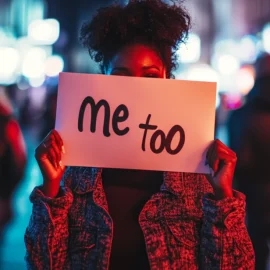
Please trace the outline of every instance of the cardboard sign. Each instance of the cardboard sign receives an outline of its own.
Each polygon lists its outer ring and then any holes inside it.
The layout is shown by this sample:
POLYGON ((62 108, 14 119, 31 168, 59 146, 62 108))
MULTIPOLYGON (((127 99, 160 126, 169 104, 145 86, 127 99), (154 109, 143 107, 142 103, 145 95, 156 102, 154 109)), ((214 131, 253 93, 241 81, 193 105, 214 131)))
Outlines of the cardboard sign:
POLYGON ((60 134, 64 142, 66 153, 63 157, 63 164, 73 166, 152 170, 209 173, 209 169, 205 164, 205 155, 208 147, 214 137, 214 127, 216 88, 216 83, 174 80, 154 78, 140 78, 132 77, 65 73, 61 73, 60 76, 57 107, 56 129, 60 134))

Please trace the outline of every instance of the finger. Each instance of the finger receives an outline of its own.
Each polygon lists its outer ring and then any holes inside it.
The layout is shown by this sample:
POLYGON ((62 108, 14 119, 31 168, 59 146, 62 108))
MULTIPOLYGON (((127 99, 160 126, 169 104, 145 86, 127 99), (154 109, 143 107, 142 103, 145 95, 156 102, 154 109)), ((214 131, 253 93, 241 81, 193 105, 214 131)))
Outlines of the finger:
POLYGON ((52 130, 52 134, 56 140, 60 147, 61 145, 62 147, 63 143, 61 136, 59 134, 56 130, 52 130))
POLYGON ((55 130, 53 130, 52 133, 56 141, 56 142, 60 148, 63 153, 65 153, 65 151, 63 141, 61 137, 57 131, 55 130))
POLYGON ((236 156, 232 157, 231 155, 226 154, 223 152, 219 152, 218 156, 219 160, 223 161, 224 164, 236 164, 237 158, 236 156))
POLYGON ((64 165, 63 164, 61 160, 59 163, 60 168, 63 170, 65 170, 66 166, 64 165))
POLYGON ((219 164, 219 159, 221 159, 221 156, 218 154, 221 152, 227 155, 225 160, 228 161, 230 161, 229 160, 233 162, 236 158, 236 154, 225 145, 220 140, 216 139, 211 145, 209 148, 209 150, 207 152, 206 158, 210 167, 212 168, 214 172, 217 172, 219 164))
POLYGON ((48 142, 44 141, 42 141, 35 150, 35 157, 38 158, 42 156, 42 155, 46 155, 48 151, 48 145, 47 147, 48 142))
POLYGON ((56 142, 56 140, 53 134, 54 133, 49 134, 49 136, 48 137, 47 135, 41 144, 43 143, 47 146, 51 144, 53 141, 56 142))
POLYGON ((215 141, 213 141, 209 147, 207 152, 206 155, 206 163, 209 164, 209 158, 210 154, 212 151, 215 144, 215 141))
POLYGON ((216 141, 217 145, 220 145, 218 146, 225 150, 230 154, 234 156, 236 156, 236 153, 223 143, 219 140, 217 139, 216 141))
POLYGON ((61 156, 61 151, 58 146, 55 142, 56 141, 52 141, 51 146, 54 150, 55 155, 56 153, 57 164, 59 164, 59 161, 60 163, 62 157, 61 156))
POLYGON ((44 139, 44 141, 40 143, 45 145, 48 146, 49 145, 54 141, 56 140, 52 137, 47 137, 49 138, 44 139))
POLYGON ((219 152, 218 155, 216 152, 211 158, 213 163, 213 167, 214 175, 215 175, 226 166, 233 166, 234 169, 236 162, 236 158, 234 158, 228 155, 223 152, 219 152))
POLYGON ((232 162, 237 160, 236 154, 234 153, 233 155, 232 153, 227 151, 228 150, 221 147, 219 145, 216 152, 217 156, 217 158, 218 158, 224 161, 232 161, 232 162))
POLYGON ((229 149, 222 146, 218 145, 218 149, 229 155, 233 157, 236 157, 236 153, 232 151, 228 150, 229 149))
POLYGON ((62 152, 62 147, 55 135, 52 132, 51 137, 49 137, 44 141, 45 145, 52 145, 52 144, 57 147, 57 154, 59 151, 62 152))
POLYGON ((54 140, 50 138, 49 138, 45 141, 41 142, 40 146, 39 146, 42 150, 44 154, 47 153, 50 148, 52 143, 53 143, 54 140))
POLYGON ((216 143, 215 141, 214 141, 209 148, 208 152, 207 153, 207 160, 209 166, 211 166, 209 167, 213 169, 213 162, 212 155, 214 154, 211 154, 215 151, 216 143))
MULTIPOLYGON (((52 131, 48 133, 48 134, 45 138, 39 145, 36 149, 35 152, 36 159, 37 158, 39 158, 43 156, 43 155, 47 155, 49 150, 52 144, 56 145, 55 138, 52 133, 52 131)), ((56 154, 57 153, 60 151, 56 150, 56 154)))
POLYGON ((215 176, 217 172, 218 174, 220 164, 220 160, 218 159, 216 159, 213 164, 214 164, 213 167, 213 171, 215 176))
POLYGON ((52 141, 52 143, 50 147, 52 147, 54 151, 54 152, 56 155, 57 160, 55 165, 57 168, 58 170, 59 166, 62 170, 65 170, 65 166, 62 163, 62 153, 55 141, 52 141))
POLYGON ((234 154, 230 152, 226 151, 228 150, 223 148, 219 146, 217 148, 217 155, 219 155, 219 153, 222 153, 228 156, 228 157, 235 158, 236 158, 236 154, 234 154))
POLYGON ((49 138, 45 141, 43 143, 44 147, 49 149, 52 145, 56 146, 57 152, 58 150, 61 151, 61 146, 60 148, 56 141, 54 137, 50 137, 52 138, 49 138))
POLYGON ((58 165, 59 166, 57 162, 57 156, 53 148, 51 146, 50 148, 47 155, 52 164, 54 165, 55 169, 58 169, 58 165))
POLYGON ((227 155, 225 160, 223 161, 227 163, 230 162, 234 162, 237 160, 236 155, 236 154, 220 141, 219 140, 215 140, 213 144, 213 146, 209 152, 209 166, 211 163, 211 168, 215 171, 213 172, 217 172, 219 165, 220 162, 216 160, 218 160, 222 159, 220 154, 221 152, 227 155))
POLYGON ((217 147, 218 149, 217 143, 215 143, 209 156, 209 164, 212 169, 214 172, 215 174, 218 170, 219 164, 219 160, 217 152, 217 147))

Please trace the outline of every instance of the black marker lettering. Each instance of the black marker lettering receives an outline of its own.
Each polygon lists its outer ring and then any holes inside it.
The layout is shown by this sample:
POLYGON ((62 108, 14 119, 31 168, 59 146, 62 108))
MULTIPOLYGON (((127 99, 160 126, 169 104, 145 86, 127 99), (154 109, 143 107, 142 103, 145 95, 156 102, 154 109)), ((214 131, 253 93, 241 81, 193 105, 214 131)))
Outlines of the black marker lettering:
POLYGON ((152 136, 150 142, 150 147, 153 153, 157 154, 161 153, 164 149, 166 141, 166 137, 163 131, 161 130, 157 130, 152 136), (156 141, 159 136, 160 136, 161 141, 160 143, 160 147, 158 148, 156 148, 156 141))
POLYGON ((154 125, 150 125, 151 114, 149 114, 146 121, 146 124, 141 124, 140 123, 139 128, 144 129, 145 129, 143 137, 142 146, 142 150, 145 151, 145 143, 148 129, 149 130, 154 130, 158 127, 154 125))
POLYGON ((128 133, 129 131, 129 127, 127 127, 122 130, 119 129, 118 124, 119 122, 123 122, 126 121, 129 115, 129 113, 128 109, 125 105, 121 104, 116 109, 113 115, 112 122, 112 126, 114 131, 117 135, 122 136, 128 133), (123 114, 121 117, 120 114, 123 110, 123 114))
POLYGON ((91 117, 90 130, 93 134, 96 130, 97 115, 99 110, 103 105, 105 110, 104 115, 104 121, 103 132, 104 136, 109 137, 110 135, 109 129, 110 115, 110 107, 107 101, 105 100, 100 100, 96 105, 94 99, 89 96, 84 99, 84 100, 80 108, 79 116, 78 121, 78 129, 81 133, 83 130, 83 123, 85 110, 87 105, 89 104, 91 108, 91 117))
POLYGON ((172 127, 167 136, 166 141, 165 147, 167 152, 172 155, 178 154, 180 152, 184 145, 185 141, 185 133, 182 127, 178 125, 174 125, 176 126, 172 127), (180 134, 180 140, 178 144, 178 145, 175 150, 172 150, 171 147, 171 143, 174 137, 177 132, 181 133, 180 134))

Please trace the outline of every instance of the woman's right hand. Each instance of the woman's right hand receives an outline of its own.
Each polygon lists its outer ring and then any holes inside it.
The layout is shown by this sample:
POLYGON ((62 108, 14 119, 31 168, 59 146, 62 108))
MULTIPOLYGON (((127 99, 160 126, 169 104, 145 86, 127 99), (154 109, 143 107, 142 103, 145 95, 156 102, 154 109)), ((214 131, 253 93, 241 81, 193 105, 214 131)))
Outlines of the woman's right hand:
POLYGON ((60 183, 66 167, 63 166, 61 161, 62 153, 65 153, 63 142, 59 134, 56 130, 52 130, 45 138, 35 150, 35 157, 37 161, 43 176, 43 186, 42 190, 45 196, 52 197, 56 197, 59 191, 60 183))

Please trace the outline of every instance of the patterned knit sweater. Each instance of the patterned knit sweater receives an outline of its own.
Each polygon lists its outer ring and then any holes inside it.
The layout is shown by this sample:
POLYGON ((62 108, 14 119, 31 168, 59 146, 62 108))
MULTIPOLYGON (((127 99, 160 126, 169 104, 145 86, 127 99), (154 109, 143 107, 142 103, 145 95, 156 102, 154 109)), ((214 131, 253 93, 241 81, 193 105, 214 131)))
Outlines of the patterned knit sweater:
MULTIPOLYGON (((143 232, 149 262, 151 270, 208 269, 221 269, 225 270, 240 269, 254 269, 254 251, 244 222, 245 214, 245 196, 234 190, 234 196, 219 201, 215 200, 212 189, 204 174, 180 173, 164 172, 164 180, 159 193, 153 195, 143 208, 138 221, 143 232)), ((26 230, 25 237, 27 252, 25 257, 28 269, 38 269, 43 270, 56 269, 92 269, 105 270, 109 269, 109 265, 113 236, 113 221, 110 215, 102 181, 102 169, 78 167, 69 167, 64 176, 61 186, 61 196, 52 199, 44 196, 39 187, 35 188, 29 198, 33 204, 33 210, 29 225, 26 230)))

